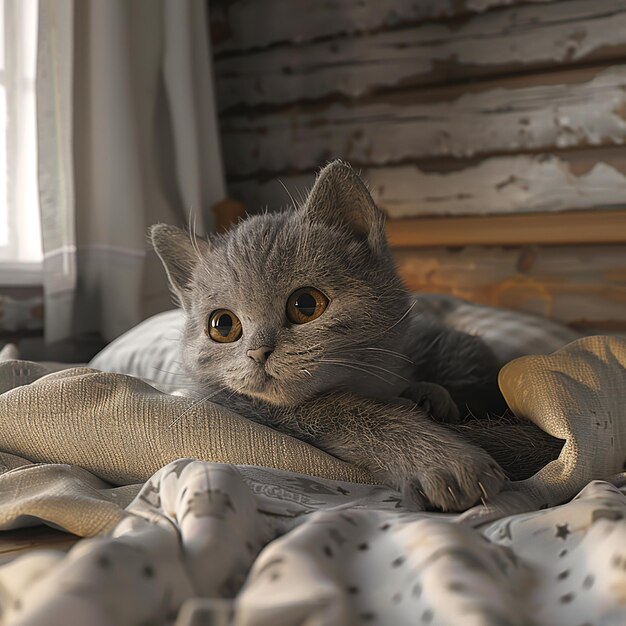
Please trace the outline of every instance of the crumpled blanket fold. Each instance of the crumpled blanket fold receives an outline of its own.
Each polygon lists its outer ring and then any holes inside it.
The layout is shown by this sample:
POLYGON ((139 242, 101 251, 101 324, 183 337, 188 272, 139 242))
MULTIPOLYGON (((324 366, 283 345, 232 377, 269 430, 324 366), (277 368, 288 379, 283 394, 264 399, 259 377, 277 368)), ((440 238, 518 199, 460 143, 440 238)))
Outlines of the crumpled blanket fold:
POLYGON ((233 466, 182 459, 165 466, 142 487, 112 532, 79 542, 68 554, 51 550, 31 552, 0 568, 0 603, 3 624, 14 626, 77 624, 104 626, 159 623, 193 626, 197 624, 234 624, 238 626, 379 624, 510 625, 544 624, 554 626, 590 623, 626 624, 626 608, 623 591, 626 587, 626 491, 603 481, 592 482, 570 503, 549 509, 501 518, 478 529, 463 524, 460 516, 404 511, 395 492, 384 487, 343 483, 267 469, 233 466))

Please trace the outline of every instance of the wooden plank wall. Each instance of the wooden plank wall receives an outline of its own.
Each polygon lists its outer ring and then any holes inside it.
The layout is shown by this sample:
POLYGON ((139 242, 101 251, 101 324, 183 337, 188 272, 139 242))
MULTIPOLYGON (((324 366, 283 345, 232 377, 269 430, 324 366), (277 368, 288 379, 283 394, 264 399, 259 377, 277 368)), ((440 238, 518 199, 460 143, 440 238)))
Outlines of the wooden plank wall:
MULTIPOLYGON (((223 149, 231 195, 253 210, 290 204, 279 178, 297 198, 311 185, 316 168, 337 156, 360 168, 376 200, 392 220, 430 216, 478 216, 561 212, 565 229, 569 211, 615 211, 617 229, 625 224, 626 181, 626 0, 441 0, 437 2, 394 0, 211 0, 210 9, 223 149)), ((412 288, 451 293, 492 304, 539 312, 584 327, 626 330, 626 246, 621 244, 574 246, 528 245, 508 247, 427 247, 428 233, 411 248, 405 239, 397 255, 401 273, 412 288)))

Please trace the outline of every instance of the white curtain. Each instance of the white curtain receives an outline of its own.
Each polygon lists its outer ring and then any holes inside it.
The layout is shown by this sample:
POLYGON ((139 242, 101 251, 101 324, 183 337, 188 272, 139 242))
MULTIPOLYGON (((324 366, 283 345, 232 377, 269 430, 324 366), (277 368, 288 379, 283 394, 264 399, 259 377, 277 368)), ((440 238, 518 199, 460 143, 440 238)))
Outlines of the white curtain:
POLYGON ((206 0, 40 0, 37 81, 40 198, 44 254, 45 330, 49 342, 94 330, 110 340, 151 314, 171 306, 164 276, 155 255, 147 251, 147 228, 155 222, 186 223, 191 210, 198 216, 198 229, 211 229, 211 207, 226 198, 214 100, 206 0))
POLYGON ((37 0, 0 0, 0 277, 3 284, 23 284, 29 274, 40 276, 41 246, 37 186, 37 154, 35 112, 35 84, 37 37, 37 0))

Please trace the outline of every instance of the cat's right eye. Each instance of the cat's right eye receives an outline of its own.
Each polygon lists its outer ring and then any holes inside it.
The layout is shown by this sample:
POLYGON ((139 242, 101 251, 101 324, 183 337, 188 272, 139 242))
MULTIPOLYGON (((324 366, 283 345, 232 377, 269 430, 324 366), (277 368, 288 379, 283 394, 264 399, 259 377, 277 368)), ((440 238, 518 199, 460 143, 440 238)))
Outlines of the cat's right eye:
POLYGON ((326 309, 329 303, 329 299, 320 291, 313 287, 304 287, 293 292, 288 299, 286 310, 288 320, 295 324, 303 324, 317 319, 326 309))
POLYGON ((228 343, 237 341, 242 336, 242 326, 240 320, 233 312, 226 309, 219 309, 212 312, 208 318, 207 333, 214 341, 221 343, 228 343))

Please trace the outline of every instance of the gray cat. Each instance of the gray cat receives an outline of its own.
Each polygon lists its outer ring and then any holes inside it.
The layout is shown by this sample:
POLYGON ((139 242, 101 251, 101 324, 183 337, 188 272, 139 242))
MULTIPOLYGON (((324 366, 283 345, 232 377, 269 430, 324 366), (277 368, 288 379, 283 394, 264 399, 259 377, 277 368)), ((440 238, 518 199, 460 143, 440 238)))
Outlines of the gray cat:
POLYGON ((208 399, 227 405, 248 417, 295 436, 370 471, 376 477, 401 490, 408 502, 449 511, 463 510, 499 491, 506 476, 487 451, 466 441, 444 424, 456 422, 467 406, 474 412, 503 408, 495 383, 498 367, 493 355, 480 339, 439 325, 435 319, 422 313, 396 273, 385 236, 383 215, 356 173, 344 162, 334 161, 322 170, 304 204, 291 210, 249 217, 228 233, 205 240, 192 237, 176 227, 161 224, 151 227, 152 243, 164 265, 175 296, 187 314, 182 353, 185 370, 208 399))

